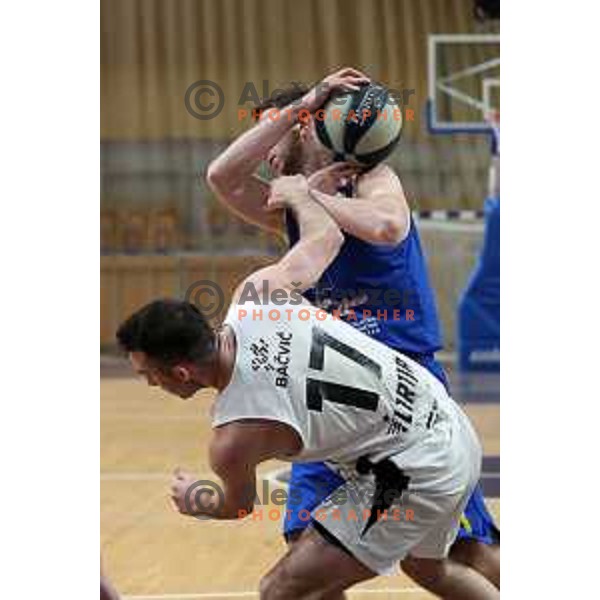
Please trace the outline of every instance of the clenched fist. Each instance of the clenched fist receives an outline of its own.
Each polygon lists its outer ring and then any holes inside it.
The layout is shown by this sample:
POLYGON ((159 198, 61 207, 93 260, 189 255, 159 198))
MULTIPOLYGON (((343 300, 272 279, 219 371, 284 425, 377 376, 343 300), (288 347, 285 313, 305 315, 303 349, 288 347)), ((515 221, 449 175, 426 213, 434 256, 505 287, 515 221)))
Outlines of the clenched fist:
POLYGON ((302 175, 296 175, 292 176, 286 176, 280 177, 271 182, 271 192, 267 204, 269 210, 279 209, 286 207, 293 207, 294 203, 305 200, 308 196, 308 183, 306 177, 302 175))

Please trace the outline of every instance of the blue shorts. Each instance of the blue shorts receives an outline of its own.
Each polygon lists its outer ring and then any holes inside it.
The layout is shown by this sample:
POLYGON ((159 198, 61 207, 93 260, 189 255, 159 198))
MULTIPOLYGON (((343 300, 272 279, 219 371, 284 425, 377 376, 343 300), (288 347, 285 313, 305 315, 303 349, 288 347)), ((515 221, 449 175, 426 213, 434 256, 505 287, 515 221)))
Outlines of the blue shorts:
POLYGON ((293 463, 289 483, 289 490, 284 523, 284 537, 294 532, 305 530, 311 522, 310 512, 346 481, 324 463, 293 463))
POLYGON ((493 518, 490 514, 485 503, 483 493, 479 483, 470 498, 461 519, 459 534, 457 539, 474 539, 489 545, 496 544, 500 542, 500 533, 493 520, 493 518))
MULTIPOLYGON (((289 484, 288 499, 284 524, 284 537, 299 532, 307 528, 311 521, 310 514, 319 504, 346 481, 324 463, 293 463, 289 484)), ((459 539, 475 539, 490 545, 499 539, 499 533, 485 504, 479 484, 470 499, 461 522, 461 528, 459 534, 459 539)), ((442 366, 430 355, 413 355, 405 353, 425 367, 448 387, 448 383, 442 366)))

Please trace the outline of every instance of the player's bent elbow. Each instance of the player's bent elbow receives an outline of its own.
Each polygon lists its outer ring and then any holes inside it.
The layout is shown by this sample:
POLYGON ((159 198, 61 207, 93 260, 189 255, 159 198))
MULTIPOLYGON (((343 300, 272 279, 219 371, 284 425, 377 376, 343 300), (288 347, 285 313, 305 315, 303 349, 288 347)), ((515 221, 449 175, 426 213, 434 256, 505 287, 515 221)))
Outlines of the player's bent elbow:
POLYGON ((245 504, 242 506, 238 506, 229 508, 225 508, 221 511, 220 518, 224 520, 239 520, 243 519, 252 514, 255 506, 251 503, 249 504, 245 504))
POLYGON ((206 173, 206 179, 208 186, 215 194, 219 201, 223 203, 228 208, 241 209, 239 199, 236 193, 236 187, 232 183, 232 178, 217 161, 213 161, 209 166, 206 173))
POLYGON ((209 164, 206 174, 206 180, 208 185, 210 189, 216 193, 220 193, 224 189, 226 180, 225 174, 217 161, 214 161, 209 164))
POLYGON ((377 237, 377 241, 382 244, 391 245, 396 245, 402 242, 405 238, 407 234, 407 229, 406 224, 397 219, 393 219, 385 219, 378 228, 377 237))

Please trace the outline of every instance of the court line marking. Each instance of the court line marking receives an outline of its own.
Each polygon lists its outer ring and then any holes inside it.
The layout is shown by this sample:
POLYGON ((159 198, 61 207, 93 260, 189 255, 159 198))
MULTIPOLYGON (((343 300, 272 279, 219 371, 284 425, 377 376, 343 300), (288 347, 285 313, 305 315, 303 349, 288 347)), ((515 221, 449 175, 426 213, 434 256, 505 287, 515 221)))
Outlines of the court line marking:
MULTIPOLYGON (((121 481, 125 482, 132 481, 169 481, 173 475, 173 471, 155 472, 116 472, 106 471, 100 473, 100 481, 121 481)), ((269 479, 268 474, 259 472, 257 475, 258 480, 266 480, 275 485, 281 486, 288 485, 273 479, 269 479)), ((213 473, 209 471, 194 473, 199 477, 207 477, 205 478, 216 477, 213 473)))
POLYGON ((287 489, 288 483, 280 480, 279 476, 290 471, 291 467, 279 467, 279 468, 266 472, 262 477, 262 479, 270 483, 271 485, 278 486, 284 489, 287 489))
MULTIPOLYGON (((169 481, 172 476, 172 472, 105 472, 100 474, 100 480, 110 482, 152 481, 169 481)), ((262 474, 258 473, 258 479, 267 481, 272 485, 277 487, 286 488, 289 484, 278 479, 279 471, 275 471, 262 474)), ((490 471, 483 471, 480 476, 481 479, 500 479, 500 472, 490 471)))
POLYGON ((172 477, 172 473, 166 472, 162 473, 138 472, 140 473, 124 472, 122 473, 115 472, 111 473, 100 473, 100 481, 149 481, 168 480, 172 477))
POLYGON ((421 231, 432 230, 437 230, 445 232, 455 232, 478 233, 482 233, 484 230, 484 222, 471 222, 473 223, 458 221, 459 222, 451 221, 447 221, 423 219, 417 219, 417 223, 421 231))
MULTIPOLYGON (((168 594, 142 595, 129 595, 123 596, 124 600, 194 600, 224 598, 253 598, 258 596, 258 591, 244 591, 242 592, 226 592, 200 593, 168 594)), ((402 588, 362 589, 349 590, 345 592, 350 595, 363 594, 369 595, 386 594, 405 594, 426 593, 424 589, 412 587, 406 587, 402 588)))
POLYGON ((101 420, 125 420, 148 421, 157 421, 161 422, 170 421, 178 422, 182 421, 192 423, 193 425, 197 425, 196 421, 201 421, 205 420, 207 416, 202 414, 188 415, 163 415, 159 413, 119 413, 115 411, 113 412, 105 412, 101 414, 101 420))

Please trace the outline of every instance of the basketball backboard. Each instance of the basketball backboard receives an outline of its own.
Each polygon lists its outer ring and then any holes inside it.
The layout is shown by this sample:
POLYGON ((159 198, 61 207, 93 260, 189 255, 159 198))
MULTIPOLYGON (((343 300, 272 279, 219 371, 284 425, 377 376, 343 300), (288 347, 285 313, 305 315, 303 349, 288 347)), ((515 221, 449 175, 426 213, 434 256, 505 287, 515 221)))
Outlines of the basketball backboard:
POLYGON ((489 115, 499 111, 500 91, 500 36, 496 34, 431 34, 428 39, 428 90, 427 121, 429 130, 433 133, 490 133, 489 115))

